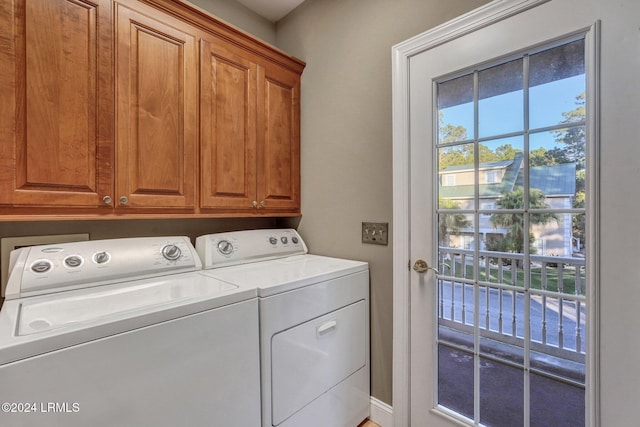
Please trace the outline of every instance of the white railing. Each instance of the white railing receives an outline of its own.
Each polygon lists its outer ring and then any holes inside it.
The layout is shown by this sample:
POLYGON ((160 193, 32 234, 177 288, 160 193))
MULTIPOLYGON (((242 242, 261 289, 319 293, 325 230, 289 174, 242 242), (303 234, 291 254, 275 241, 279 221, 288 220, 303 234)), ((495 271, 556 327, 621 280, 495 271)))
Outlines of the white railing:
POLYGON ((471 334, 477 317, 481 337, 498 341, 520 347, 524 346, 525 318, 525 308, 529 306, 530 350, 584 364, 585 344, 584 339, 586 315, 585 258, 530 255, 526 266, 523 254, 483 251, 477 252, 477 271, 474 278, 475 251, 440 246, 439 274, 438 278, 439 318, 440 324, 471 334), (525 284, 525 274, 529 274, 529 281, 525 284), (527 306, 526 295, 531 296, 527 306))

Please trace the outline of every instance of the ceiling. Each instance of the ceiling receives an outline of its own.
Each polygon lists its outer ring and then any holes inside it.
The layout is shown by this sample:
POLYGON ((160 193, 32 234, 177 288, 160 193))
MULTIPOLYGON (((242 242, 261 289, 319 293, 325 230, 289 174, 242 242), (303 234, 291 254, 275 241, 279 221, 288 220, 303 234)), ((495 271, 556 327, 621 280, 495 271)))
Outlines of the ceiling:
POLYGON ((236 0, 240 3, 272 22, 276 22, 286 15, 305 0, 236 0))

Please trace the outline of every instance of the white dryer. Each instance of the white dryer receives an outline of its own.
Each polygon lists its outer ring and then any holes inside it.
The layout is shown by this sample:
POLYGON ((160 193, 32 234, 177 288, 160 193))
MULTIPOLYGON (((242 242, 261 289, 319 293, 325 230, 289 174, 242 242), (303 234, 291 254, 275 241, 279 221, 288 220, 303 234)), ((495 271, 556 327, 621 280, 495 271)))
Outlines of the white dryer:
POLYGON ((256 290, 219 281, 202 274, 199 257, 187 237, 154 237, 93 241, 23 248, 13 252, 6 300, 0 311, 0 394, 0 426, 193 426, 244 427, 260 425, 258 321, 256 290))
POLYGON ((243 287, 257 287, 260 315, 262 427, 355 427, 369 416, 370 392, 369 348, 369 272, 367 263, 307 254, 307 248, 299 234, 293 229, 257 230, 214 234, 200 237, 196 240, 196 248, 203 261, 204 272, 221 281, 243 287))

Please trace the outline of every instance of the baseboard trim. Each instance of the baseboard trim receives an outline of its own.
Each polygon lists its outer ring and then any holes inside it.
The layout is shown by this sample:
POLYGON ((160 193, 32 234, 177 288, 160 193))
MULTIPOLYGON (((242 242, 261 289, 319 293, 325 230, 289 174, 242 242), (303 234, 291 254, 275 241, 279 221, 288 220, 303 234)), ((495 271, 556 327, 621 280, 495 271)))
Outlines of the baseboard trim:
POLYGON ((370 401, 370 415, 369 419, 375 423, 382 427, 392 427, 393 422, 392 411, 392 407, 389 405, 371 396, 370 401))

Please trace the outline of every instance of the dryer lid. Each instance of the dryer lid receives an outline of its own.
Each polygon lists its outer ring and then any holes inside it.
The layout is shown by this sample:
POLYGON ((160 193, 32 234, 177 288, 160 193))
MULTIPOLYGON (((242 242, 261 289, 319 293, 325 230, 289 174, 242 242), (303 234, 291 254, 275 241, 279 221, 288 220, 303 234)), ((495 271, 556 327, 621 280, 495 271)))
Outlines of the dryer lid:
POLYGON ((259 297, 264 297, 326 281, 350 275, 355 273, 368 271, 368 266, 366 262, 327 257, 317 255, 305 254, 284 258, 205 271, 204 273, 224 281, 244 287, 257 287, 259 297))

